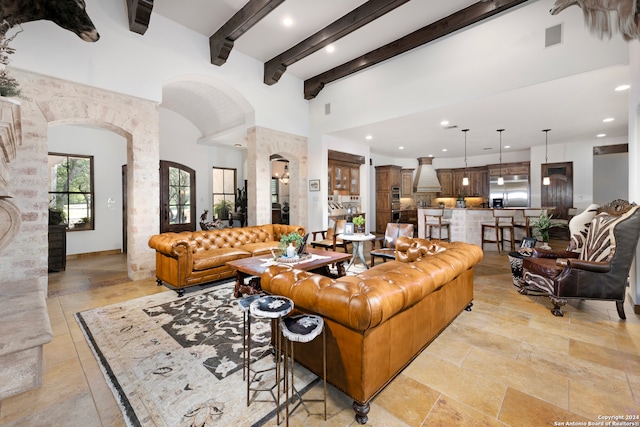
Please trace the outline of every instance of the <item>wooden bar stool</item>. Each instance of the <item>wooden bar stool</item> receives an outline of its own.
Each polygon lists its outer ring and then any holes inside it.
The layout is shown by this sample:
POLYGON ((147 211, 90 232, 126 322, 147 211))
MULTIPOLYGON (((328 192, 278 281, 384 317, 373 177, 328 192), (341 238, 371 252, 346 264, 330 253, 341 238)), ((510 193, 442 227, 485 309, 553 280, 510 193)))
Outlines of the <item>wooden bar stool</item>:
POLYGON ((450 222, 442 219, 444 214, 444 208, 438 208, 436 209, 425 209, 425 238, 431 240, 433 237, 433 228, 437 227, 438 231, 438 239, 443 240, 450 241, 450 222), (443 238, 443 229, 446 230, 446 238, 443 238))
POLYGON ((524 222, 516 222, 514 225, 515 228, 520 228, 524 229, 525 237, 533 237, 533 229, 532 231, 533 226, 539 218, 541 214, 544 210, 542 209, 524 209, 523 212, 524 222))
POLYGON ((485 222, 481 223, 482 243, 481 245, 484 250, 484 243, 496 243, 497 245, 498 253, 501 254, 501 246, 504 250, 504 232, 506 229, 509 233, 509 240, 505 240, 511 243, 511 250, 515 250, 514 231, 515 229, 514 224, 515 210, 499 209, 493 209, 494 222, 485 222), (495 230, 495 240, 492 240, 485 237, 485 231, 495 230))

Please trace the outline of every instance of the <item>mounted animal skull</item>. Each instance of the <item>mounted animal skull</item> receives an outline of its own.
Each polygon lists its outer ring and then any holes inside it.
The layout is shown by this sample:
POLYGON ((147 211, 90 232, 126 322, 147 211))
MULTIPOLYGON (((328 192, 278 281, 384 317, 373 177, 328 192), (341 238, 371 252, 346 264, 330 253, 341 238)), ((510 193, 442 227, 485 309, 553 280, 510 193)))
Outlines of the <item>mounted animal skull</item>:
POLYGON ((94 25, 85 10, 85 4, 84 0, 0 0, 0 36, 4 36, 7 31, 14 26, 27 22, 39 20, 49 20, 55 23, 59 26, 76 34, 83 40, 89 42, 94 42, 99 39, 99 35, 94 25))
POLYGON ((587 27, 601 38, 605 35, 611 38, 613 30, 611 20, 612 17, 611 12, 617 12, 617 29, 621 33, 624 40, 628 41, 633 39, 640 38, 640 0, 556 0, 555 4, 550 10, 550 15, 555 15, 567 8, 573 5, 577 5, 582 9, 587 27))

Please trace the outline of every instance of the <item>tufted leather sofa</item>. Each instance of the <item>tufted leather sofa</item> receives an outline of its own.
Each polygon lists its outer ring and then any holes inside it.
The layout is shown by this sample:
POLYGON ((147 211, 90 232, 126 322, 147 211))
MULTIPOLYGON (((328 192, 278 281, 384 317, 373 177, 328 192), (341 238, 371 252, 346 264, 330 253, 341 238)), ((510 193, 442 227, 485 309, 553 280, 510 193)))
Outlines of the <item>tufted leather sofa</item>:
MULTIPOLYGON (((271 266, 262 274, 261 283, 264 292, 290 297, 299 311, 320 314, 325 319, 327 338, 327 381, 352 398, 357 421, 362 424, 366 423, 371 400, 397 375, 465 308, 470 308, 473 297, 473 266, 483 258, 481 247, 467 243, 435 241, 416 238, 399 237, 396 244, 396 259, 378 265, 355 276, 344 276, 336 280, 286 266, 271 266)), ((322 339, 303 344, 295 344, 296 360, 317 374, 322 373, 322 339)))
POLYGON ((304 235, 305 231, 304 227, 291 225, 273 224, 264 225, 239 228, 231 228, 197 231, 188 231, 176 233, 167 233, 151 236, 148 245, 156 251, 156 280, 159 286, 165 283, 175 288, 179 296, 184 295, 184 288, 231 277, 235 272, 225 264, 229 261, 253 256, 268 255, 272 249, 278 248, 280 236, 294 232, 304 235))

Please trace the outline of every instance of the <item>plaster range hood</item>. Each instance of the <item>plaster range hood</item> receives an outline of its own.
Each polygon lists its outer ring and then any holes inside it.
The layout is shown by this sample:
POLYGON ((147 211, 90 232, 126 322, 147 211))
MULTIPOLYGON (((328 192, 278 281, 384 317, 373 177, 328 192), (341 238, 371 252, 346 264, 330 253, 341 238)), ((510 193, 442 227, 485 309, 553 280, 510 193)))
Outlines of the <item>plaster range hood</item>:
POLYGON ((436 171, 432 165, 433 157, 418 157, 418 167, 413 185, 414 193, 436 193, 441 192, 441 186, 438 180, 436 171))

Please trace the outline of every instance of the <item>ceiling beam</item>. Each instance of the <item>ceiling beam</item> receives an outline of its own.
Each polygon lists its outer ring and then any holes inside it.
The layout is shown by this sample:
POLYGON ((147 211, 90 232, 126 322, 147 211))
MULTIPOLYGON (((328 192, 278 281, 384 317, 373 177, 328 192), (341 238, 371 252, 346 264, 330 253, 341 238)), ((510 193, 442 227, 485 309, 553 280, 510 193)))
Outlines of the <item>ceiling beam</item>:
POLYGON ((271 85, 277 83, 288 66, 306 57, 358 29, 409 1, 410 0, 370 0, 306 39, 268 61, 264 66, 264 84, 271 85))
POLYGON ((315 98, 325 85, 382 62, 420 46, 491 17, 497 14, 524 3, 530 0, 495 0, 491 1, 482 1, 460 10, 450 15, 401 38, 332 69, 304 81, 304 98, 308 100, 315 98))
POLYGON ((242 8, 210 37, 209 41, 210 47, 211 63, 220 66, 225 63, 236 40, 253 26, 281 4, 285 0, 249 0, 242 8))
POLYGON ((153 0, 127 0, 126 2, 128 11, 129 29, 133 32, 144 35, 149 26, 151 14, 153 7, 153 0))

